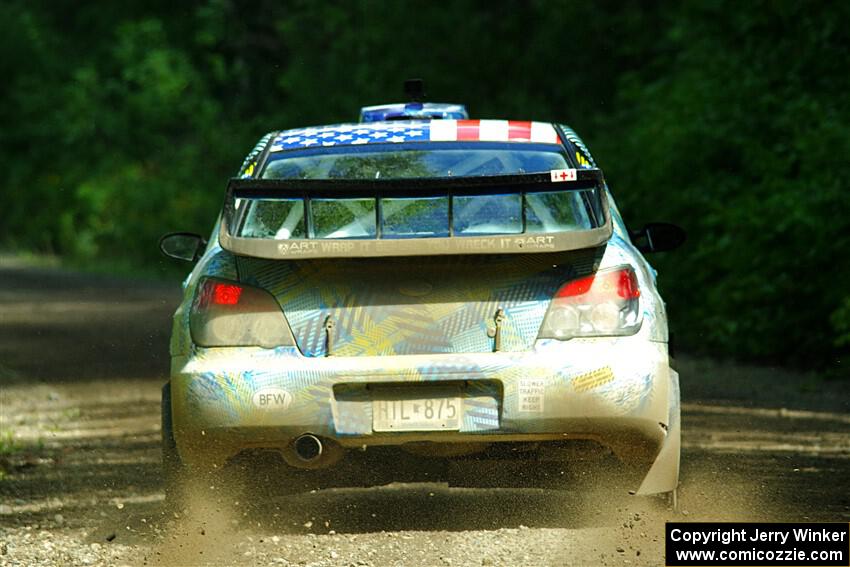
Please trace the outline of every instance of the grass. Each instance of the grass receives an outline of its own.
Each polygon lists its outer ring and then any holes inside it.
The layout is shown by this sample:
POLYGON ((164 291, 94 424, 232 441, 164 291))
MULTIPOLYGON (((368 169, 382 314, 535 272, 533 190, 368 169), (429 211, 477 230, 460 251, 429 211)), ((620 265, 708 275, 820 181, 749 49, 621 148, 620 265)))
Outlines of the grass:
POLYGON ((8 475, 12 467, 9 461, 9 457, 23 452, 24 448, 22 444, 15 438, 14 433, 10 430, 0 430, 0 481, 3 481, 8 475))
POLYGON ((0 457, 7 456, 19 453, 23 451, 24 447, 15 437, 13 431, 9 430, 0 430, 0 457))
POLYGON ((35 444, 25 444, 19 441, 11 429, 0 430, 0 482, 8 477, 9 473, 19 467, 22 460, 27 460, 29 455, 43 451, 45 447, 43 439, 39 438, 35 444))

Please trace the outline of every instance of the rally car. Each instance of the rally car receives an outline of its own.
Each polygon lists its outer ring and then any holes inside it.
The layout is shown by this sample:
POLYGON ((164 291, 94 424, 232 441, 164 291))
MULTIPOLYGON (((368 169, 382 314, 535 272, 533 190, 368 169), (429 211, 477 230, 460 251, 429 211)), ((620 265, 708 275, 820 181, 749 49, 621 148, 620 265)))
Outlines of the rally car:
POLYGON ((675 248, 685 237, 674 225, 655 223, 629 234, 602 174, 581 139, 567 125, 518 120, 470 120, 463 105, 411 103, 363 108, 361 122, 276 131, 263 137, 227 186, 223 209, 209 242, 188 232, 166 235, 160 245, 165 254, 195 262, 173 321, 170 382, 163 387, 163 458, 169 482, 259 459, 274 471, 263 478, 277 493, 325 486, 364 486, 400 481, 439 480, 462 485, 548 483, 569 488, 589 455, 621 464, 637 494, 674 493, 678 483, 680 435, 678 374, 670 366, 667 319, 653 271, 641 253, 675 248))

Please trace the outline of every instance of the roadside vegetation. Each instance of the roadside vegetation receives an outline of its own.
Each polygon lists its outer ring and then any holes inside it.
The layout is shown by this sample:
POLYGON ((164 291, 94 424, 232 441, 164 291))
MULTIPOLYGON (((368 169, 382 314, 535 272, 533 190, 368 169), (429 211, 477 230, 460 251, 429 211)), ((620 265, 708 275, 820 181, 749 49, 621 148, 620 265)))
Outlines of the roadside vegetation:
POLYGON ((0 165, 4 173, 0 250, 56 254, 79 265, 109 266, 160 273, 167 268, 155 249, 158 236, 170 230, 190 230, 208 234, 222 198, 224 183, 259 137, 271 129, 356 119, 358 106, 400 100, 403 78, 425 77, 431 100, 465 102, 475 117, 513 117, 567 122, 585 138, 617 195, 628 222, 635 228, 654 219, 678 222, 691 234, 682 251, 654 258, 680 347, 690 352, 817 368, 828 375, 847 377, 850 344, 850 178, 850 76, 848 72, 850 3, 777 1, 664 3, 576 2, 495 3, 478 0, 331 3, 210 0, 191 4, 131 1, 105 9, 103 4, 10 1, 0 4, 0 70, 6 87, 0 91, 0 165))
POLYGON ((37 439, 35 443, 26 443, 16 437, 15 432, 10 429, 0 428, 0 481, 5 480, 9 475, 27 467, 31 466, 38 461, 39 454, 44 451, 45 446, 41 438, 37 439))

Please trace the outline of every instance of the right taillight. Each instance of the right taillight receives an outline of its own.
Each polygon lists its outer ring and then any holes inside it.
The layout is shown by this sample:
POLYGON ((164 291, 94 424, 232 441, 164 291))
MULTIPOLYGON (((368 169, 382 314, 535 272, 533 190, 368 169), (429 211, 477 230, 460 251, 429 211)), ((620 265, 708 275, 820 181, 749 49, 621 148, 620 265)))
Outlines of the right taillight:
POLYGON ((294 341, 290 328, 278 303, 272 295, 264 290, 239 283, 209 278, 205 278, 198 285, 190 316, 190 331, 194 344, 205 347, 232 346, 258 346, 268 348, 280 346, 294 346, 294 341))
POLYGON ((631 267, 625 266, 603 271, 566 283, 558 289, 549 307, 539 334, 539 338, 551 338, 564 340, 579 337, 629 335, 637 332, 641 324, 639 305, 640 290, 635 272, 631 267))

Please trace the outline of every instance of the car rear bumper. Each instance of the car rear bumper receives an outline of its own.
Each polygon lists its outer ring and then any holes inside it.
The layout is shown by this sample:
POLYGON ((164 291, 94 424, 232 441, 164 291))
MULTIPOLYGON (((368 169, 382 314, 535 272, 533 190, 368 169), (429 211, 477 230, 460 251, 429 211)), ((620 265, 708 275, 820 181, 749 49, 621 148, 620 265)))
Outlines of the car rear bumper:
MULTIPOLYGON (((303 358, 295 349, 225 348, 197 350, 192 356, 172 359, 173 419, 178 452, 188 464, 219 464, 247 449, 288 450, 296 437, 310 432, 341 450, 370 446, 432 443, 449 445, 560 441, 589 438, 611 449, 621 460, 651 469, 668 446, 675 444, 675 476, 678 472, 678 377, 669 367, 666 344, 650 341, 639 334, 631 337, 539 342, 533 352, 421 356, 303 358), (417 397, 427 398, 429 393, 449 388, 462 398, 463 416, 456 431, 373 432, 372 400, 383 388, 400 386, 417 397)), ((671 491, 670 480, 654 484, 671 491)), ((665 464, 663 474, 669 476, 670 464, 665 464)))

